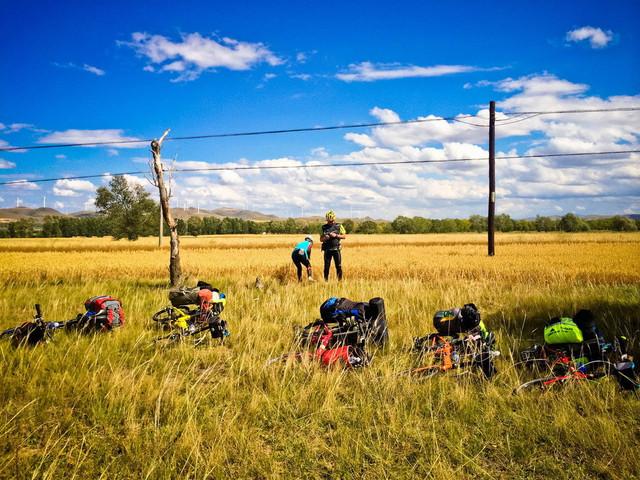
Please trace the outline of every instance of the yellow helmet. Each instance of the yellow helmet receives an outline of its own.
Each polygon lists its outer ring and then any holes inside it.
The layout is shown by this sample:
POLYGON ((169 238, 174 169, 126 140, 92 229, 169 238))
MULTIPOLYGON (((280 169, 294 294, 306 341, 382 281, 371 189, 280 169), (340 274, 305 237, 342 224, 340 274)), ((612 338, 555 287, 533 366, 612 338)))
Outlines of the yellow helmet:
POLYGON ((336 218, 336 216, 333 210, 329 210, 325 215, 326 220, 328 221, 335 220, 336 218))

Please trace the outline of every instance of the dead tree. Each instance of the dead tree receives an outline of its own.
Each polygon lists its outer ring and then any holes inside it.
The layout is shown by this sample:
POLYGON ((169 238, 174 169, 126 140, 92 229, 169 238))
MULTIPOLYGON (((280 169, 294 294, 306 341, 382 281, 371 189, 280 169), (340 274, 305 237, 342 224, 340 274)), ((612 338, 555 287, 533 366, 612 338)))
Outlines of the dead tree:
POLYGON ((169 266, 170 280, 170 284, 172 287, 180 285, 182 276, 179 246, 179 237, 177 229, 177 224, 171 212, 169 202, 170 196, 164 183, 163 171, 163 166, 161 160, 161 147, 164 140, 170 131, 168 128, 159 140, 153 140, 151 143, 151 149, 153 156, 153 167, 155 184, 159 189, 160 205, 163 217, 169 228, 170 232, 170 262, 169 266))

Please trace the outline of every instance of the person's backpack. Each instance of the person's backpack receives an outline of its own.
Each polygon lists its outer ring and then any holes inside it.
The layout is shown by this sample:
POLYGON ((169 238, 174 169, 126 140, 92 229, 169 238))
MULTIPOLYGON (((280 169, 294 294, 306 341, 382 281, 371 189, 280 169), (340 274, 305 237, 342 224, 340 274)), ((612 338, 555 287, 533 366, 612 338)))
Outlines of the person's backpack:
POLYGON ((582 331, 579 326, 575 323, 573 319, 565 317, 555 317, 550 320, 549 324, 544 327, 544 342, 551 345, 566 344, 578 344, 582 343, 584 338, 582 331))
POLYGON ((440 335, 446 336, 450 336, 468 332, 480 325, 481 319, 480 314, 475 304, 469 303, 460 308, 455 308, 447 310, 437 311, 434 316, 433 321, 434 327, 440 335))
POLYGON ((79 320, 80 328, 101 331, 107 331, 124 325, 125 321, 125 314, 121 303, 117 298, 107 295, 92 297, 85 301, 85 306, 86 312, 79 320))

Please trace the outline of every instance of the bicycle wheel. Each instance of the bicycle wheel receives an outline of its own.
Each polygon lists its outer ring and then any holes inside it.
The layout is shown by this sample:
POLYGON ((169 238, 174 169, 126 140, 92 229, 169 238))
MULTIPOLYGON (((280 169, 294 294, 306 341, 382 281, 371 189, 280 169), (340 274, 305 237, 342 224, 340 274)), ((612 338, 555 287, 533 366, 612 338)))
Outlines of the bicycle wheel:
POLYGON ((520 385, 514 390, 514 394, 519 394, 526 390, 531 390, 538 389, 542 390, 548 387, 550 382, 558 383, 558 377, 552 376, 548 377, 544 377, 531 380, 520 385))
POLYGON ((408 375, 413 377, 417 377, 422 379, 426 379, 431 378, 444 371, 438 366, 434 365, 429 365, 431 366, 413 368, 407 371, 408 375))
POLYGON ((164 325, 169 325, 178 318, 175 312, 175 308, 171 306, 165 308, 160 310, 153 315, 152 319, 159 324, 164 325))
POLYGON ((176 332, 169 335, 162 337, 154 339, 153 344, 162 347, 167 347, 179 344, 185 336, 180 332, 176 332))
POLYGON ((311 359, 311 356, 304 354, 300 352, 296 352, 292 353, 287 353, 280 356, 271 358, 266 362, 266 366, 268 366, 279 363, 284 364, 291 360, 301 361, 307 358, 311 359))

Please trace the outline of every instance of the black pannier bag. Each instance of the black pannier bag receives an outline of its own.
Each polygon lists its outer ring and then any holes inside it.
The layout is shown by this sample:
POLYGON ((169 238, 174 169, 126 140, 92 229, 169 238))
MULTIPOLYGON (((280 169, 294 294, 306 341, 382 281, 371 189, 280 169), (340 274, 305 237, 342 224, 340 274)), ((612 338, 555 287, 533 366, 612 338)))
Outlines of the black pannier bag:
POLYGON ((383 346, 388 342, 388 337, 389 337, 384 300, 378 296, 369 300, 369 303, 365 305, 365 318, 369 323, 369 338, 371 342, 383 346))
POLYGON ((171 303, 174 307, 179 307, 189 305, 199 305, 199 297, 198 293, 200 289, 199 287, 191 288, 183 287, 180 287, 169 290, 169 299, 171 303))
POLYGON ((573 320, 574 322, 582 332, 583 336, 583 341, 587 341, 596 339, 600 339, 601 336, 598 330, 594 314, 589 310, 584 309, 580 310, 574 315, 573 320))
POLYGON ((331 297, 321 305, 320 310, 322 321, 328 324, 345 325, 344 340, 348 343, 358 344, 362 341, 367 341, 382 346, 388 341, 388 327, 384 302, 382 298, 376 297, 366 302, 355 302, 345 298, 331 297), (356 321, 360 326, 356 328, 348 325, 356 321), (358 338, 362 333, 365 338, 358 338))
POLYGON ((473 303, 466 304, 461 308, 455 308, 447 310, 437 311, 434 316, 433 321, 433 325, 439 334, 445 336, 451 336, 467 332, 477 327, 480 323, 480 314, 477 308, 473 303))
POLYGON ((196 287, 178 287, 174 288, 169 291, 169 299, 173 307, 179 307, 189 305, 199 305, 200 303, 199 291, 204 289, 217 292, 219 291, 211 286, 209 283, 202 281, 198 281, 196 287))
POLYGON ((358 321, 364 321, 365 317, 365 302, 354 302, 346 298, 331 297, 322 304, 320 308, 321 317, 324 322, 331 323, 343 323, 346 319, 351 317, 358 321))

